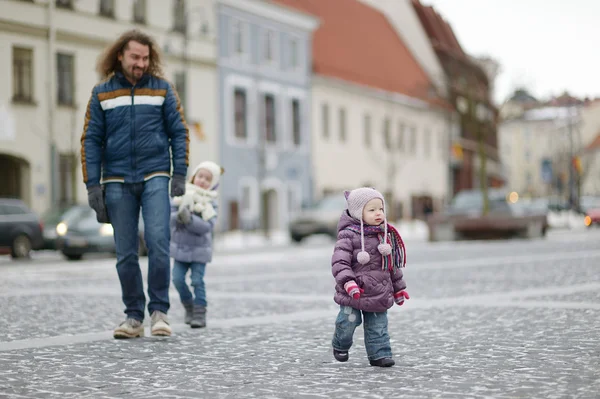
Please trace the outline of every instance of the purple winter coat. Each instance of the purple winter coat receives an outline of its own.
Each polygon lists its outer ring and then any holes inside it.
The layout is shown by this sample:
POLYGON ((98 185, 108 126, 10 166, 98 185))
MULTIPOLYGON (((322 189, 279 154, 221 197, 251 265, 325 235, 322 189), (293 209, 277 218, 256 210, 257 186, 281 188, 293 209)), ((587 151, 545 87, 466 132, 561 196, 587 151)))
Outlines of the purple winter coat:
MULTIPOLYGON (((171 230, 170 251, 170 256, 176 260, 182 262, 208 263, 212 261, 213 243, 213 230, 218 217, 214 217, 208 221, 203 220, 198 214, 192 213, 190 224, 185 225, 177 222, 177 216, 178 206, 171 204, 170 226, 171 230)), ((218 206, 216 202, 213 202, 213 206, 216 212, 218 212, 218 206)))
POLYGON ((361 250, 361 241, 360 234, 344 228, 361 223, 352 218, 345 209, 338 222, 338 237, 332 258, 332 273, 336 282, 336 292, 333 300, 340 305, 347 306, 367 312, 382 312, 394 306, 394 293, 404 290, 406 286, 401 269, 387 270, 382 270, 382 257, 377 248, 379 241, 377 234, 364 234, 365 250, 370 254, 370 261, 363 265, 358 262, 357 255, 361 250), (344 285, 352 279, 364 290, 358 301, 351 297, 344 289, 344 285))

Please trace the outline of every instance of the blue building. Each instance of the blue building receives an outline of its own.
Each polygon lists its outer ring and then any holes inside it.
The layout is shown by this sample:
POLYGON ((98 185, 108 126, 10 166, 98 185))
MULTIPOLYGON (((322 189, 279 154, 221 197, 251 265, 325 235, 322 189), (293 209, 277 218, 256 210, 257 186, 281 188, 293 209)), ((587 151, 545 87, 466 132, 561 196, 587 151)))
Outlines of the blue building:
POLYGON ((311 136, 310 100, 312 63, 312 35, 318 23, 314 17, 265 1, 231 0, 219 0, 217 12, 219 28, 218 39, 218 90, 220 135, 219 140, 219 160, 226 170, 219 188, 221 203, 221 230, 254 229, 267 225, 270 230, 284 229, 292 215, 312 199, 311 136))

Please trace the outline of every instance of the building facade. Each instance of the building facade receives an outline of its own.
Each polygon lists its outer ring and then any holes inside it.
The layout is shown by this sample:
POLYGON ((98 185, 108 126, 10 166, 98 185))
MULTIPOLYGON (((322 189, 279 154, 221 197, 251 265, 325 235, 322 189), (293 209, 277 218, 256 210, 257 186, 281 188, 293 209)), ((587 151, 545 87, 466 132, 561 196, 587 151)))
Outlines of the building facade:
POLYGON ((190 163, 218 156, 217 145, 216 46, 216 23, 213 2, 209 0, 137 0, 131 1, 81 0, 23 1, 0 0, 0 50, 5 56, 0 61, 0 179, 0 196, 19 197, 40 213, 60 203, 88 203, 81 173, 79 154, 85 109, 93 87, 100 79, 95 67, 97 60, 104 48, 127 29, 138 28, 155 37, 164 57, 166 77, 174 83, 179 92, 190 128, 190 163))
POLYGON ((217 13, 219 22, 218 59, 218 83, 221 133, 219 142, 221 163, 226 171, 220 185, 221 211, 221 228, 230 230, 266 228, 271 231, 285 228, 289 220, 304 204, 311 201, 313 179, 311 165, 311 95, 312 33, 318 24, 316 19, 297 11, 268 2, 253 2, 242 0, 219 0, 217 13))
POLYGON ((497 135, 498 111, 493 103, 492 95, 494 74, 498 67, 492 60, 473 60, 462 48, 450 26, 432 6, 423 6, 419 0, 412 0, 413 6, 445 71, 448 85, 447 97, 458 113, 460 126, 458 133, 452 137, 453 156, 452 161, 452 178, 453 192, 480 187, 484 184, 490 187, 504 186, 505 175, 500 162, 497 135), (482 180, 479 175, 485 161, 485 175, 482 180))
POLYGON ((314 36, 313 49, 312 120, 314 186, 316 199, 328 194, 342 195, 343 190, 369 185, 385 193, 389 215, 394 219, 422 216, 426 204, 440 205, 448 197, 448 142, 452 111, 448 104, 435 95, 434 84, 403 41, 394 27, 382 12, 360 1, 332 0, 318 2, 301 0, 277 0, 278 3, 287 5, 316 16, 321 22, 314 36))

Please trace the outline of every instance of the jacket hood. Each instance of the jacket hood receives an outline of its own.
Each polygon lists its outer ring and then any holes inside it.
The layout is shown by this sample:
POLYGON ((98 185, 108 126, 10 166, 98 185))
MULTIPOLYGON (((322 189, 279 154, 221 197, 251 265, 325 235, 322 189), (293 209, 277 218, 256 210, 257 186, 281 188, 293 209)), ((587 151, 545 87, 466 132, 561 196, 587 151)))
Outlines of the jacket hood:
POLYGON ((360 220, 355 219, 349 215, 348 209, 344 209, 344 210, 341 215, 339 220, 337 229, 338 233, 348 227, 352 225, 360 224, 360 220))

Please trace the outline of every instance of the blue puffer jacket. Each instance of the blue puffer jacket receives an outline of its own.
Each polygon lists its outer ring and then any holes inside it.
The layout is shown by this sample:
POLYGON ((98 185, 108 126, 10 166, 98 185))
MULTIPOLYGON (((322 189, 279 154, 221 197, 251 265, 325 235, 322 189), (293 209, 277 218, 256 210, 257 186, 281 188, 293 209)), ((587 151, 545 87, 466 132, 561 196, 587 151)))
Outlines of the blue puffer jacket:
POLYGON ((174 89, 166 80, 145 74, 134 87, 119 71, 114 76, 94 87, 87 108, 81 142, 81 158, 84 182, 87 187, 109 182, 139 183, 159 175, 170 176, 174 174, 185 176, 187 172, 189 152, 189 134, 179 99, 174 89), (172 171, 171 168, 171 155, 169 149, 172 153, 172 171))
MULTIPOLYGON (((182 224, 177 221, 177 216, 178 206, 172 203, 170 222, 171 229, 170 256, 176 260, 182 262, 189 262, 208 263, 212 261, 213 243, 213 230, 217 220, 216 216, 206 221, 196 214, 192 213, 191 222, 186 225, 182 224)), ((213 202, 214 209, 218 214, 218 206, 216 202, 213 202)))

